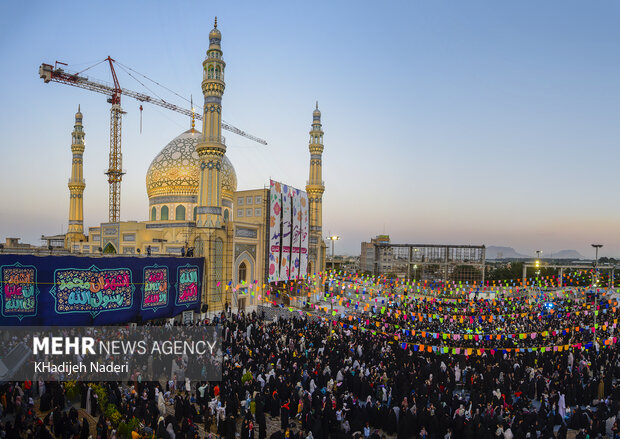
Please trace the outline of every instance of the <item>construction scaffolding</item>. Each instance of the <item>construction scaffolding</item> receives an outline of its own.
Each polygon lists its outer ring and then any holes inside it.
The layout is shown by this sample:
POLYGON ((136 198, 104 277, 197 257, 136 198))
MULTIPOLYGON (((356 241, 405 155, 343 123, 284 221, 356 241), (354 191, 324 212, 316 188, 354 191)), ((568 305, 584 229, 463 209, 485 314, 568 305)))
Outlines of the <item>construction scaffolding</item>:
MULTIPOLYGON (((557 287, 561 289, 564 285, 564 273, 569 274, 578 270, 589 273, 590 284, 594 286, 599 285, 614 288, 616 283, 615 273, 620 267, 613 265, 601 265, 596 268, 591 264, 578 264, 574 265, 568 264, 561 265, 557 264, 544 264, 533 262, 535 263, 523 263, 523 272, 522 281, 525 286, 528 280, 528 268, 534 268, 533 274, 539 278, 541 268, 544 268, 545 270, 552 269, 556 270, 557 282, 557 287)), ((532 274, 530 269, 529 274, 532 274)))
POLYGON ((394 244, 387 242, 376 242, 374 248, 372 266, 373 275, 392 275, 404 278, 425 281, 472 281, 483 282, 485 278, 485 246, 459 245, 411 244, 394 244))

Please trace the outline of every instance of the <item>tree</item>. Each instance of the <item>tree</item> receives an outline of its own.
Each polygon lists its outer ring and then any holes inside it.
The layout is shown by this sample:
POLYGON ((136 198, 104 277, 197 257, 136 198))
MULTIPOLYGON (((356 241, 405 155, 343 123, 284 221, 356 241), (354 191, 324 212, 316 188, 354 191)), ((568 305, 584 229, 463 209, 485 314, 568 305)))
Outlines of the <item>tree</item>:
POLYGON ((490 266, 487 276, 487 280, 506 280, 521 279, 523 275, 523 262, 513 262, 498 266, 490 266))
MULTIPOLYGON (((502 281, 511 280, 521 280, 523 277, 523 267, 526 262, 512 262, 507 264, 493 267, 489 269, 487 277, 488 280, 498 280, 502 281)), ((548 276, 557 276, 558 273, 556 268, 547 267, 543 264, 539 268, 533 267, 527 267, 526 277, 530 278, 535 277, 544 278, 548 276)), ((531 262, 527 262, 528 266, 532 264, 531 262)))
POLYGON ((457 265, 453 270, 451 274, 450 279, 456 281, 480 281, 482 278, 481 274, 481 270, 477 267, 469 265, 457 265))

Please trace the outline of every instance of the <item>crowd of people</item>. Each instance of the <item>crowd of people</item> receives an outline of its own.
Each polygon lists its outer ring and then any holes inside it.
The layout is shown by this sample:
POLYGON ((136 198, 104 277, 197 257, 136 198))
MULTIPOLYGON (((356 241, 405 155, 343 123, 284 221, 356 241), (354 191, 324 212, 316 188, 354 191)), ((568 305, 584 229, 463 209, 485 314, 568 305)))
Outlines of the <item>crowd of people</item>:
POLYGON ((93 418, 82 417, 67 400, 62 382, 9 382, 0 384, 0 437, 64 438, 105 439, 128 435, 118 425, 132 425, 133 435, 170 439, 187 439, 213 435, 229 439, 300 438, 373 438, 394 437, 398 439, 487 438, 566 438, 569 430, 577 430, 577 438, 620 437, 617 420, 620 397, 620 360, 615 342, 618 307, 612 298, 592 304, 586 299, 557 297, 518 305, 492 301, 442 302, 403 298, 393 307, 370 316, 352 314, 336 319, 305 312, 288 314, 271 321, 260 313, 227 313, 217 317, 223 350, 222 380, 209 382, 170 377, 167 381, 142 381, 136 374, 128 381, 102 383, 110 402, 118 409, 121 419, 115 421, 98 405, 97 396, 86 383, 80 383, 79 406, 93 418), (432 336, 445 333, 480 335, 475 338, 432 336), (450 348, 430 351, 414 347, 421 344, 450 348), (469 356, 465 350, 455 354, 454 346, 475 348, 469 356), (563 346, 567 349, 531 349, 540 346, 563 346), (528 333, 527 338, 495 336, 528 333), (599 323, 593 332, 595 311, 599 323), (532 338, 532 332, 547 335, 532 338), (427 317, 446 314, 447 318, 427 317), (491 320, 480 316, 496 315, 491 320))
POLYGON ((597 338, 604 340, 613 336, 620 311, 617 300, 600 295, 595 302, 573 292, 571 296, 547 297, 530 300, 526 297, 519 301, 483 300, 467 300, 461 303, 413 299, 400 295, 379 313, 377 306, 372 313, 348 313, 353 316, 353 325, 358 324, 366 329, 376 329, 388 334, 407 335, 402 339, 415 344, 430 344, 443 347, 458 347, 482 349, 512 349, 520 347, 559 346, 595 343, 592 329, 596 324, 597 338))

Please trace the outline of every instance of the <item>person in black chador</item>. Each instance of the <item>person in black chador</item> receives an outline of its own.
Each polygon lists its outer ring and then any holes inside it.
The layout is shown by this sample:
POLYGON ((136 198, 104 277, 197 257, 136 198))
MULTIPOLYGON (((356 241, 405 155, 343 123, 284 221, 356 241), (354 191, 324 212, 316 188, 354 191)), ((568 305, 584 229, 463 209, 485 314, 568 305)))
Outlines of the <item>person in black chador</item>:
POLYGON ((265 439, 267 435, 266 428, 266 419, 264 409, 265 411, 264 403, 265 399, 265 395, 262 393, 258 393, 256 398, 255 413, 256 422, 258 425, 258 430, 259 434, 258 439, 265 439))
POLYGON ((82 424, 80 432, 80 439, 87 439, 90 435, 90 426, 88 421, 85 416, 82 421, 82 424))
POLYGON ((270 407, 270 413, 272 418, 276 418, 280 413, 280 400, 276 389, 272 393, 270 407))
POLYGON ((290 402, 287 398, 287 400, 285 400, 281 407, 280 413, 281 419, 281 429, 285 431, 288 427, 289 416, 290 410, 290 402))

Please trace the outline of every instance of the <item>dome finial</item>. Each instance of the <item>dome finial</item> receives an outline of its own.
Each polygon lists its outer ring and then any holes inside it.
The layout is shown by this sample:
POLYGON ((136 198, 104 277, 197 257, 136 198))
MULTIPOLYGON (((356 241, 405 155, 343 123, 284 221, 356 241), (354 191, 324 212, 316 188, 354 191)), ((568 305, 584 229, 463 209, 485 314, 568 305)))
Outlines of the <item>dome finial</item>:
POLYGON ((316 102, 316 106, 314 111, 313 112, 313 120, 316 121, 320 121, 321 113, 318 107, 318 99, 316 102))
POLYGON ((78 113, 82 112, 80 110, 80 104, 78 104, 78 113))
POLYGON ((211 49, 213 45, 216 47, 220 45, 221 36, 221 32, 217 28, 217 17, 215 17, 214 26, 211 30, 209 34, 210 47, 211 49))

